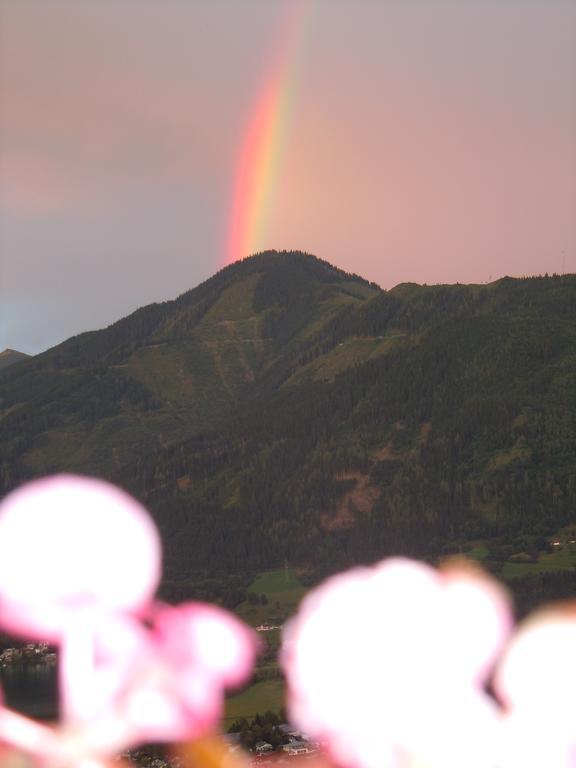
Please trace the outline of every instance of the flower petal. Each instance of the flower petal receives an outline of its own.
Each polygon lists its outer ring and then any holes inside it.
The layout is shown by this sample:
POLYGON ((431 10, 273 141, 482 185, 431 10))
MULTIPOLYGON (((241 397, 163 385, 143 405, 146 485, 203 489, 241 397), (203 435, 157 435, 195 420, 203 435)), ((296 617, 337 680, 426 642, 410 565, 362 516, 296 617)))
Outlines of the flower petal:
POLYGON ((494 686, 497 693, 507 710, 502 741, 502 765, 510 768, 520 765, 531 768, 547 764, 556 768, 572 768, 576 763, 576 719, 574 715, 574 692, 576 688, 576 672, 574 666, 574 654, 576 647, 576 614, 574 602, 538 611, 521 624, 510 644, 496 672, 494 686))
POLYGON ((288 678, 290 718, 318 739, 327 741, 331 753, 339 764, 364 768, 395 768, 411 761, 444 768, 488 765, 497 734, 498 712, 481 688, 500 642, 504 639, 510 619, 505 594, 488 578, 464 569, 441 572, 421 563, 400 558, 387 560, 372 568, 356 569, 328 580, 306 597, 297 616, 285 629, 282 660, 288 678))
POLYGON ((68 619, 80 611, 101 610, 138 612, 146 606, 158 584, 160 572, 160 544, 157 532, 145 509, 126 493, 103 481, 66 475, 61 475, 29 483, 8 495, 0 506, 0 624, 8 631, 21 635, 56 641, 63 636, 68 619))

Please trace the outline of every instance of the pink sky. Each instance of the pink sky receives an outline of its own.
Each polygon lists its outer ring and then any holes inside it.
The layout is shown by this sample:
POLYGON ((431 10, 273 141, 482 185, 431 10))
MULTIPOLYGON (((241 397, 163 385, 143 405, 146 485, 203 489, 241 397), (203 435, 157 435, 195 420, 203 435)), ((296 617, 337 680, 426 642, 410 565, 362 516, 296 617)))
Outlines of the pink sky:
MULTIPOLYGON (((401 282, 482 282, 502 276, 576 270, 576 3, 559 0, 409 0, 315 0, 306 48, 296 56, 301 75, 286 127, 286 141, 273 191, 269 232, 261 247, 303 249, 388 287, 401 282)), ((106 325, 143 304, 175 297, 212 274, 222 263, 229 221, 234 170, 248 116, 267 74, 286 3, 266 0, 0 0, 0 248, 0 344, 35 353, 73 334, 106 325)))

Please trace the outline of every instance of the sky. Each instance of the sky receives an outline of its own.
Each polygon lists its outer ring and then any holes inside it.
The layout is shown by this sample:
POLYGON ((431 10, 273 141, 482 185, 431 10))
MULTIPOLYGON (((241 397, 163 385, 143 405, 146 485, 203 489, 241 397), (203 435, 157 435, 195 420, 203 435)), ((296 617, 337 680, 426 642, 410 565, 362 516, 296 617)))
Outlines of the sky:
POLYGON ((145 304, 170 299, 199 284, 236 256, 267 248, 304 250, 388 288, 405 281, 424 283, 485 282, 499 277, 576 271, 576 0, 145 0, 0 0, 0 346, 35 354, 77 333, 103 327, 145 304), (245 236, 232 236, 239 219, 245 236))

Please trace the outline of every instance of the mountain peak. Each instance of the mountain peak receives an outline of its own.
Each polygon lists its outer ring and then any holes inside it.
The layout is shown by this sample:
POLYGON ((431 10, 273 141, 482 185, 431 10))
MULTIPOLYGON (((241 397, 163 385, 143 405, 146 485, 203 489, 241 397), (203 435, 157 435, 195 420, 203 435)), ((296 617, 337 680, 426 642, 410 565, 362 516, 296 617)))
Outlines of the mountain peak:
POLYGON ((216 279, 222 276, 241 276, 258 272, 266 272, 270 270, 291 270, 295 272, 299 271, 321 282, 334 282, 351 281, 378 289, 377 285, 354 273, 347 272, 318 257, 303 251, 279 250, 267 250, 250 255, 223 268, 211 279, 216 279))
POLYGON ((0 353, 0 369, 5 368, 13 364, 29 358, 30 355, 18 351, 11 348, 7 348, 0 353))

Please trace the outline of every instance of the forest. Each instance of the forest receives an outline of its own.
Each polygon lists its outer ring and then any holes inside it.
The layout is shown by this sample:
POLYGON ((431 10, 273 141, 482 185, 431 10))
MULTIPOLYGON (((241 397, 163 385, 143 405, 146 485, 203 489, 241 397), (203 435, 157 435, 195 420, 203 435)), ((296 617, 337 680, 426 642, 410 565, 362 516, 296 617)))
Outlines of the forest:
MULTIPOLYGON (((165 593, 175 598, 201 593, 233 606, 255 571, 287 565, 307 570, 314 579, 348 565, 400 553, 432 559, 485 547, 484 561, 496 574, 512 559, 535 560, 549 549, 551 540, 576 521, 576 275, 557 275, 520 279, 506 278, 484 285, 400 285, 388 291, 305 253, 267 252, 236 263, 175 300, 143 308, 106 329, 77 336, 44 353, 0 370, 0 481, 2 494, 29 478, 52 472, 76 472, 108 478, 131 492, 150 508, 162 532, 165 550, 165 593)), ((535 577, 531 589, 554 593, 574 588, 573 571, 535 577)), ((530 593, 517 582, 519 594, 530 593)))

